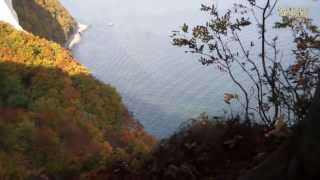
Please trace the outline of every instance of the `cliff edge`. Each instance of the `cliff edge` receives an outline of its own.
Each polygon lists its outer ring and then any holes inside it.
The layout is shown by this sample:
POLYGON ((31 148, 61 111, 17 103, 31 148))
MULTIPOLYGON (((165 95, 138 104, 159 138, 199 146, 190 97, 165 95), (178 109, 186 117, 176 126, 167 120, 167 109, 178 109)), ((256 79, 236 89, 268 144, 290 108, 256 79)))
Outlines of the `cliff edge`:
POLYGON ((15 27, 18 30, 22 30, 22 28, 19 23, 17 14, 13 8, 12 4, 12 0, 2 0, 4 1, 0 1, 0 21, 3 21, 8 23, 15 27))
POLYGON ((69 40, 77 30, 78 26, 75 20, 69 13, 61 4, 58 0, 12 0, 12 5, 16 12, 20 24, 23 29, 36 35, 49 40, 54 41, 64 46, 69 40))

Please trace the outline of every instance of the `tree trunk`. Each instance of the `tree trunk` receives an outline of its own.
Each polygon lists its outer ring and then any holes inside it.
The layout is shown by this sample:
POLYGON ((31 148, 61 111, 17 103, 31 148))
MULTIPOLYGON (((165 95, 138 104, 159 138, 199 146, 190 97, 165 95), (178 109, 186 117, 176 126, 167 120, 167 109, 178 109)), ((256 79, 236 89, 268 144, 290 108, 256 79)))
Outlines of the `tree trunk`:
POLYGON ((301 147, 300 153, 302 158, 301 162, 303 166, 305 175, 310 179, 319 179, 320 177, 320 83, 319 83, 316 90, 313 102, 310 108, 308 117, 306 122, 305 123, 305 127, 303 133, 303 140, 300 147, 301 147))

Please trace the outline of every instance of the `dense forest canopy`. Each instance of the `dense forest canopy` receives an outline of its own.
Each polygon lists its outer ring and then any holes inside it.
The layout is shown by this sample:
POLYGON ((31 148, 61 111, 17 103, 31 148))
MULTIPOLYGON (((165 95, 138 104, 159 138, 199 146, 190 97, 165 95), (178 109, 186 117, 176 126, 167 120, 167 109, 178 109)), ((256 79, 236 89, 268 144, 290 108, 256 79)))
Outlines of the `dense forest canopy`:
POLYGON ((17 31, 8 24, 0 23, 0 110, 1 114, 0 119, 0 175, 1 179, 24 179, 28 177, 43 175, 49 176, 53 174, 59 177, 67 176, 73 173, 93 169, 99 165, 108 163, 113 158, 126 158, 136 153, 148 152, 154 140, 146 134, 138 123, 131 117, 122 103, 121 98, 113 87, 100 82, 90 75, 87 69, 76 61, 69 52, 62 48, 57 44, 34 36, 28 33, 17 31))

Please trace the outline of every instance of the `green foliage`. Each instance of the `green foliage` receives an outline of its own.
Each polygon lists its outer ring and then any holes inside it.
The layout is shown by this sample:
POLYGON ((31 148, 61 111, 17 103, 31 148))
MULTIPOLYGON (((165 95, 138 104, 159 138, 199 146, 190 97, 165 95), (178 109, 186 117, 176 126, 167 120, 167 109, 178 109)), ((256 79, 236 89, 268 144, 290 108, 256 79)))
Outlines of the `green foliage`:
POLYGON ((187 24, 185 22, 184 25, 182 27, 182 31, 185 33, 187 33, 189 28, 187 24))
POLYGON ((23 107, 27 107, 28 103, 28 99, 26 95, 25 94, 25 89, 22 85, 21 80, 16 77, 9 77, 0 67, 0 71, 2 71, 0 79, 0 88, 1 86, 0 93, 0 107, 5 106, 14 108, 23 107))
POLYGON ((36 37, 31 34, 17 31, 7 24, 0 22, 0 149, 0 179, 24 179, 41 176, 53 179, 67 179, 95 169, 104 164, 113 163, 114 156, 116 149, 121 149, 124 154, 117 158, 126 158, 138 153, 145 153, 149 151, 154 141, 140 127, 130 125, 136 121, 129 115, 118 94, 114 88, 95 79, 86 68, 73 59, 69 52, 62 48, 58 44, 36 37))
POLYGON ((39 36, 56 42, 62 45, 66 42, 75 29, 76 27, 76 22, 64 7, 60 3, 58 0, 13 0, 13 6, 17 13, 21 26, 26 30, 34 34, 39 36))

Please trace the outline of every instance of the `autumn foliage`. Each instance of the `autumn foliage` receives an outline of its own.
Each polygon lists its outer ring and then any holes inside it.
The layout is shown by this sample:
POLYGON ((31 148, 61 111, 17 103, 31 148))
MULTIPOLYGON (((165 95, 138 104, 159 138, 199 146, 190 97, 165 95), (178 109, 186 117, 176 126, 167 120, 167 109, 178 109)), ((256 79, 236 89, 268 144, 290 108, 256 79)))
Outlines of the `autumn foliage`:
POLYGON ((13 6, 16 11, 21 25, 26 31, 31 32, 36 35, 56 42, 62 45, 64 45, 75 30, 76 26, 76 22, 66 9, 60 4, 59 0, 12 0, 13 6))
POLYGON ((280 146, 290 135, 287 128, 279 126, 278 130, 270 130, 266 125, 252 124, 248 123, 236 118, 232 119, 216 118, 210 118, 203 113, 199 118, 189 120, 183 124, 177 132, 168 138, 160 141, 150 154, 141 156, 140 165, 133 169, 131 165, 134 161, 132 159, 128 161, 119 161, 111 167, 102 169, 93 173, 88 174, 86 178, 92 180, 102 180, 106 179, 119 180, 178 180, 182 179, 187 180, 235 180, 249 170, 255 167, 262 162, 280 146))
POLYGON ((0 149, 0 179, 25 179, 35 177, 55 179, 68 179, 96 169, 101 166, 107 166, 113 163, 114 159, 123 159, 136 154, 143 154, 149 151, 154 142, 153 138, 146 134, 140 124, 136 122, 128 112, 122 102, 121 98, 113 87, 102 83, 94 78, 87 69, 74 59, 69 52, 58 45, 25 32, 18 32, 9 25, 4 23, 0 23, 0 149))

